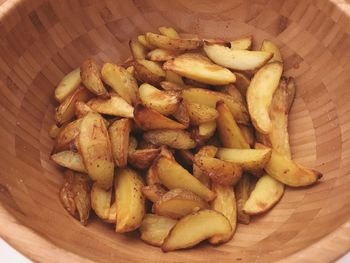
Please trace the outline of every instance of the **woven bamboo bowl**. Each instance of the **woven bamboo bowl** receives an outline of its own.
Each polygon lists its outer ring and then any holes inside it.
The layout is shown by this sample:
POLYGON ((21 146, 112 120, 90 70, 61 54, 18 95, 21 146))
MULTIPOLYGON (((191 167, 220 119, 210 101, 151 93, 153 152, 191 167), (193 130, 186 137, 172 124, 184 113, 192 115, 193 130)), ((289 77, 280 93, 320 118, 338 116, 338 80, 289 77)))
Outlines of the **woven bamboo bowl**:
POLYGON ((105 0, 71 0, 1 0, 0 5, 0 32, 1 38, 0 61, 0 141, 0 236, 31 259, 42 262, 107 262, 114 261, 150 262, 205 262, 209 261, 226 262, 268 262, 279 260, 286 262, 325 262, 334 260, 350 250, 350 73, 350 5, 342 0, 327 1, 263 0, 197 1, 125 0, 121 1, 105 0), (121 235, 114 233, 113 228, 93 218, 87 227, 83 227, 64 210, 58 199, 58 189, 62 179, 60 170, 48 160, 52 144, 47 133, 48 128, 53 122, 54 102, 52 94, 55 86, 65 73, 78 66, 86 57, 93 56, 100 62, 106 61, 121 62, 129 55, 127 44, 129 39, 144 31, 156 31, 157 27, 163 25, 173 26, 181 32, 194 33, 201 36, 233 38, 253 34, 257 47, 264 38, 273 39, 280 47, 285 60, 285 74, 296 77, 298 86, 297 95, 290 117, 291 142, 294 158, 302 164, 318 169, 324 173, 322 182, 311 188, 287 190, 281 202, 271 211, 254 219, 250 226, 240 225, 233 240, 225 245, 214 247, 204 244, 194 249, 164 254, 159 249, 146 245, 134 235, 121 235))

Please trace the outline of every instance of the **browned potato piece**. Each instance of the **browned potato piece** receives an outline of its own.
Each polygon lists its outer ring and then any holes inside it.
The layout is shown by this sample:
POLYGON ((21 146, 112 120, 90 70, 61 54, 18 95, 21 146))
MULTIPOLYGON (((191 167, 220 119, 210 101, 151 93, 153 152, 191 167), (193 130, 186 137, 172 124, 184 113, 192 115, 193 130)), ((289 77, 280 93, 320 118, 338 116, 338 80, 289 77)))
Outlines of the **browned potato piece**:
POLYGON ((243 74, 241 73, 235 72, 236 78, 236 82, 234 83, 237 88, 240 92, 243 97, 243 98, 247 98, 246 97, 247 90, 250 84, 250 80, 243 74))
POLYGON ((158 176, 157 171, 155 164, 154 162, 147 171, 146 176, 146 181, 148 186, 151 186, 155 184, 161 184, 161 183, 158 176))
POLYGON ((112 185, 114 173, 114 165, 111 147, 111 143, 108 134, 107 128, 102 117, 96 113, 89 113, 81 120, 80 131, 78 138, 80 155, 81 154, 86 168, 89 175, 92 180, 97 182, 99 186, 103 187, 105 189, 109 189, 112 185))
POLYGON ((171 114, 177 111, 178 107, 182 100, 180 96, 176 94, 171 94, 160 90, 151 85, 144 83, 139 87, 140 98, 143 104, 147 107, 157 111, 162 114, 167 115, 171 114))
POLYGON ((141 225, 143 218, 145 214, 145 202, 144 197, 142 193, 142 189, 144 185, 140 176, 133 170, 128 168, 118 169, 116 178, 115 183, 115 191, 116 195, 117 211, 116 232, 123 233, 132 231, 136 229, 141 225))
POLYGON ((129 46, 134 59, 145 59, 147 52, 144 45, 142 45, 139 41, 135 40, 130 40, 129 42, 129 46))
POLYGON ((231 148, 238 148, 249 149, 250 147, 248 143, 247 143, 229 109, 223 101, 219 101, 217 104, 217 110, 219 114, 217 121, 217 127, 220 139, 224 147, 231 148))
POLYGON ((52 139, 58 138, 57 137, 60 133, 64 127, 59 127, 55 124, 53 124, 50 128, 48 133, 51 138, 52 139))
POLYGON ((171 230, 169 234, 164 241, 162 248, 164 252, 193 247, 194 246, 204 240, 218 235, 224 235, 232 232, 232 229, 230 223, 226 217, 220 213, 212 210, 202 210, 195 213, 189 215, 179 220, 176 224, 171 230))
POLYGON ((95 98, 91 99, 87 104, 92 110, 99 113, 104 114, 129 118, 133 118, 133 107, 129 104, 123 99, 117 95, 112 94, 109 99, 105 99, 95 98))
POLYGON ((213 201, 211 205, 212 209, 223 214, 227 218, 230 223, 232 228, 231 232, 225 233, 226 234, 212 236, 208 241, 212 244, 218 244, 226 242, 232 239, 233 236, 236 229, 237 219, 237 208, 235 194, 233 188, 229 186, 225 186, 213 183, 212 186, 212 190, 216 193, 216 197, 213 201))
POLYGON ((163 49, 179 51, 194 50, 202 46, 202 41, 193 39, 172 38, 168 36, 160 35, 152 33, 146 33, 146 38, 148 42, 152 45, 163 49))
POLYGON ((236 100, 230 95, 219 92, 198 88, 189 88, 182 91, 183 100, 187 103, 195 103, 205 105, 213 108, 217 108, 216 107, 217 102, 221 100, 224 101, 227 106, 230 110, 234 117, 237 122, 243 124, 249 124, 249 115, 245 105, 236 100))
POLYGON ((134 167, 138 169, 145 169, 149 168, 153 161, 158 155, 160 151, 160 149, 144 149, 140 150, 136 150, 129 154, 128 156, 128 160, 130 164, 134 167))
POLYGON ((130 135, 129 138, 128 154, 130 154, 135 151, 138 145, 138 142, 135 137, 130 135))
POLYGON ((177 220, 165 217, 152 214, 146 214, 139 229, 140 233, 141 233, 140 238, 147 243, 151 245, 160 247, 163 244, 164 240, 168 235, 170 231, 177 222, 177 220))
POLYGON ((139 35, 137 39, 138 39, 138 43, 139 42, 145 47, 150 50, 154 49, 155 47, 148 43, 147 39, 146 39, 145 35, 139 35))
POLYGON ((56 109, 55 120, 58 127, 62 126, 65 123, 70 121, 74 118, 75 112, 75 104, 77 101, 81 101, 85 102, 89 100, 90 99, 92 95, 88 90, 81 86, 80 86, 63 101, 56 109))
POLYGON ((269 61, 269 62, 273 62, 277 61, 283 63, 283 61, 281 53, 279 49, 276 44, 269 40, 266 40, 266 39, 262 42, 261 51, 271 52, 273 55, 273 56, 269 61))
POLYGON ((198 131, 196 135, 196 139, 201 142, 205 141, 211 138, 214 134, 217 126, 215 121, 211 121, 209 122, 203 123, 198 126, 198 131))
POLYGON ((142 192, 145 197, 154 203, 158 201, 166 192, 166 191, 160 184, 156 183, 146 186, 145 185, 142 189, 142 192))
POLYGON ((83 63, 80 68, 81 81, 88 90, 98 96, 99 96, 103 98, 107 98, 110 96, 109 95, 101 80, 101 75, 100 70, 97 64, 92 59, 88 59, 83 62, 83 63))
POLYGON ((173 117, 177 120, 187 128, 188 128, 190 122, 189 113, 187 108, 184 102, 185 101, 181 101, 179 105, 178 106, 177 110, 173 113, 173 117))
POLYGON ((153 85, 157 85, 162 81, 165 79, 165 72, 160 65, 156 62, 148 60, 143 59, 139 59, 134 62, 135 72, 135 77, 141 82, 149 83, 149 84, 153 85))
POLYGON ((244 206, 243 211, 250 215, 254 215, 259 214, 265 212, 270 209, 282 198, 284 191, 284 185, 275 179, 270 176, 266 174, 260 178, 257 183, 254 189, 251 193, 249 197, 244 206))
POLYGON ((214 85, 224 85, 235 82, 235 76, 232 72, 227 69, 212 63, 209 59, 202 55, 194 53, 186 53, 164 63, 163 68, 166 70, 170 70, 184 77, 190 78, 203 83, 214 85))
POLYGON ((178 150, 176 153, 178 158, 180 158, 180 163, 182 162, 189 166, 192 166, 193 164, 194 157, 193 153, 189 150, 178 150))
POLYGON ((138 126, 144 130, 148 130, 169 129, 186 129, 186 127, 182 124, 175 121, 161 114, 160 113, 141 104, 139 104, 135 106, 134 113, 134 120, 138 126))
POLYGON ((55 90, 55 98, 58 102, 62 102, 75 90, 80 86, 81 82, 80 72, 80 68, 77 68, 66 75, 64 76, 58 85, 55 90))
MULTIPOLYGON (((209 188, 210 186, 210 179, 208 175, 209 174, 204 173, 194 162, 193 165, 193 176, 195 177, 206 186, 209 188)), ((201 147, 199 151, 196 153, 194 157, 195 159, 203 156, 210 157, 215 157, 217 151, 217 147, 211 145, 208 145, 201 147)))
POLYGON ((249 197, 250 193, 251 184, 250 175, 246 173, 245 172, 235 187, 235 192, 237 204, 237 219, 239 223, 245 224, 249 224, 250 222, 250 216, 243 211, 243 208, 245 204, 249 197))
POLYGON ((206 122, 210 122, 215 120, 218 116, 218 111, 208 106, 202 104, 192 103, 187 103, 187 107, 191 123, 194 125, 198 125, 206 122))
POLYGON ((79 119, 69 123, 62 128, 60 132, 56 138, 54 147, 53 152, 57 152, 65 150, 70 150, 70 149, 75 147, 75 140, 79 134, 80 130, 81 119, 79 119))
POLYGON ((252 36, 247 36, 249 37, 234 40, 230 42, 231 49, 234 50, 250 50, 252 46, 253 38, 252 36))
MULTIPOLYGON (((161 88, 166 91, 178 92, 183 90, 191 86, 183 84, 175 83, 177 82, 166 81, 162 81, 160 84, 161 88)), ((166 72, 170 72, 172 71, 168 71, 166 72)), ((175 72, 174 74, 176 74, 175 72)))
POLYGON ((198 196, 190 191, 182 189, 173 189, 161 196, 153 205, 152 209, 153 213, 163 216, 169 217, 175 219, 179 219, 191 213, 195 212, 199 210, 209 208, 208 204, 202 199, 198 196))
POLYGON ((90 184, 88 179, 86 175, 75 173, 71 171, 66 171, 65 174, 63 183, 59 194, 60 200, 66 210, 73 216, 79 218, 81 224, 86 225, 89 217, 91 207, 89 195, 90 188, 90 184))
POLYGON ((239 128, 243 137, 250 147, 254 147, 255 141, 255 137, 253 128, 250 126, 242 125, 238 125, 239 128))
POLYGON ((111 63, 105 63, 102 68, 101 72, 103 81, 107 84, 122 98, 129 104, 134 105, 139 101, 138 96, 138 85, 136 80, 132 74, 122 67, 111 63))
POLYGON ((128 156, 129 138, 131 127, 130 120, 128 119, 123 119, 115 121, 111 126, 110 126, 108 130, 111 142, 113 155, 116 166, 121 167, 125 167, 127 164, 128 156))
POLYGON ((52 160, 57 164, 63 167, 65 167, 78 172, 85 173, 87 172, 81 156, 80 154, 72 151, 63 151, 55 154, 51 155, 51 160, 52 160))
POLYGON ((181 76, 172 71, 167 70, 166 72, 165 81, 177 84, 184 85, 184 83, 181 76))
POLYGON ((177 149, 191 149, 196 147, 196 143, 191 137, 190 133, 186 131, 181 130, 169 129, 158 129, 160 130, 155 130, 146 132, 143 134, 143 138, 147 141, 148 141, 156 145, 166 145, 172 148, 177 149))
POLYGON ((211 201, 215 198, 215 194, 187 171, 176 162, 167 158, 162 157, 157 160, 156 165, 157 173, 161 183, 169 189, 181 188, 182 189, 188 190, 196 194, 200 197, 207 201, 211 201))
POLYGON ((169 60, 175 58, 179 53, 175 51, 171 50, 159 49, 155 49, 151 51, 146 55, 146 58, 152 61, 161 62, 169 60))
POLYGON ((194 162, 203 172, 209 176, 212 182, 223 185, 230 186, 235 185, 241 177, 242 173, 242 170, 240 166, 235 164, 211 157, 203 156, 196 156, 194 162))
POLYGON ((180 38, 179 34, 178 34, 174 28, 170 27, 166 27, 162 26, 164 27, 159 27, 158 29, 161 34, 165 36, 167 36, 171 38, 180 38))
POLYGON ((104 220, 108 220, 110 215, 111 202, 112 198, 112 189, 108 190, 101 188, 98 184, 94 183, 91 190, 91 206, 95 213, 98 217, 104 220))
POLYGON ((75 103, 75 114, 78 119, 81 118, 83 118, 86 114, 90 112, 94 112, 95 111, 91 109, 85 102, 79 101, 75 103))

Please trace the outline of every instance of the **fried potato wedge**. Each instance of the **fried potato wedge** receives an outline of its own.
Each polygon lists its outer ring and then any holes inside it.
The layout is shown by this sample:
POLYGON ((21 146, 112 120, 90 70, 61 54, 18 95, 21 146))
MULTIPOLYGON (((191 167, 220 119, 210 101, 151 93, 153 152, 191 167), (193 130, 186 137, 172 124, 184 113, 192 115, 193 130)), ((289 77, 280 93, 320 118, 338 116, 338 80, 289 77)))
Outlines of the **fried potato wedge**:
POLYGON ((265 39, 262 43, 261 49, 259 50, 269 52, 273 54, 273 57, 268 61, 271 62, 275 62, 275 61, 283 63, 283 61, 281 53, 279 49, 276 44, 269 40, 267 40, 265 39))
POLYGON ((116 232, 123 233, 132 231, 136 229, 141 225, 143 218, 145 214, 145 200, 142 191, 144 184, 141 177, 133 170, 128 168, 117 169, 117 176, 115 182, 115 191, 116 195, 115 199, 117 204, 117 213, 116 232))
POLYGON ((109 189, 112 185, 114 173, 114 165, 111 147, 111 143, 108 134, 107 128, 102 117, 96 113, 89 113, 81 120, 80 131, 78 138, 79 146, 79 150, 90 178, 94 181, 96 181, 98 185, 105 189, 109 189))
POLYGON ((172 148, 177 149, 191 149, 196 147, 196 143, 191 137, 190 133, 186 131, 173 129, 158 129, 160 130, 155 130, 146 132, 143 134, 143 138, 147 141, 148 141, 156 145, 166 145, 172 148))
POLYGON ((75 103, 75 114, 77 118, 77 119, 82 118, 88 113, 90 112, 94 112, 95 111, 91 109, 85 102, 79 101, 75 103))
POLYGON ((148 43, 159 48, 168 50, 183 51, 194 50, 199 48, 203 45, 201 40, 194 39, 190 39, 174 38, 167 36, 151 33, 150 32, 145 34, 148 43))
MULTIPOLYGON (((270 176, 279 181, 289 186, 294 187, 298 187, 310 185, 316 183, 322 177, 322 173, 318 172, 318 171, 306 168, 298 164, 292 160, 286 157, 274 150, 272 150, 271 158, 269 160, 266 164, 264 169, 270 176)), ((263 145, 258 143, 254 146, 258 149, 264 149, 267 147, 263 145)))
POLYGON ((134 111, 134 120, 139 127, 144 130, 166 129, 186 129, 186 126, 171 119, 152 109, 148 108, 141 104, 139 104, 135 106, 134 111))
POLYGON ((161 34, 165 36, 167 36, 171 38, 180 38, 179 34, 177 32, 174 28, 170 27, 166 27, 162 26, 164 27, 159 27, 158 29, 161 34))
POLYGON ((238 125, 239 129, 240 129, 241 133, 245 140, 249 145, 250 147, 254 147, 255 141, 254 129, 250 126, 242 125, 238 125))
POLYGON ((60 133, 64 127, 59 127, 55 124, 51 125, 51 126, 48 133, 51 139, 56 139, 57 137, 60 133))
POLYGON ((130 154, 135 151, 138 145, 138 142, 134 136, 129 135, 129 141, 128 150, 128 154, 130 154))
POLYGON ((243 210, 244 206, 250 195, 251 184, 250 175, 246 173, 245 172, 239 181, 235 186, 235 192, 237 207, 237 219, 239 223, 245 224, 249 224, 250 222, 250 215, 244 212, 243 210))
POLYGON ((216 157, 220 159, 225 161, 232 162, 240 166, 245 170, 251 171, 252 170, 263 169, 270 159, 271 155, 271 148, 263 149, 237 149, 223 148, 219 148, 218 153, 217 151, 216 157))
POLYGON ((273 96, 273 95, 279 84, 279 83, 283 69, 282 63, 278 62, 274 62, 266 65, 260 69, 258 71, 254 76, 247 91, 247 100, 248 108, 251 118, 253 124, 256 129, 263 134, 267 134, 271 132, 272 126, 271 120, 269 116, 269 111, 273 96))
POLYGON ((80 72, 80 68, 77 68, 69 73, 65 76, 64 76, 56 88, 54 94, 56 100, 61 103, 75 90, 80 86, 81 82, 80 72))
MULTIPOLYGON (((187 87, 186 85, 173 82, 167 81, 162 81, 160 84, 161 88, 166 91, 176 92, 180 92, 181 91, 187 87)), ((172 71, 168 71, 166 72, 170 72, 172 71)))
POLYGON ((206 122, 210 122, 215 120, 218 116, 218 111, 206 105, 194 103, 187 103, 187 109, 189 114, 190 120, 190 122, 194 125, 198 125, 206 122))
POLYGON ((128 155, 128 162, 134 167, 142 170, 146 169, 150 167, 154 159, 159 155, 160 149, 142 149, 140 150, 136 150, 128 155))
POLYGON ((241 73, 235 72, 236 80, 236 82, 234 83, 236 87, 240 92, 243 98, 246 98, 246 94, 249 86, 250 85, 250 81, 245 75, 241 73))
POLYGON ((165 72, 160 65, 156 62, 148 60, 143 59, 139 59, 134 62, 135 72, 135 76, 139 81, 151 84, 152 85, 157 85, 162 81, 165 79, 165 72))
POLYGON ((172 71, 167 70, 166 72, 165 81, 170 82, 177 84, 184 85, 184 83, 181 76, 172 71))
POLYGON ((172 114, 173 117, 187 128, 189 128, 188 127, 190 123, 190 119, 188 110, 184 101, 181 101, 178 106, 177 110, 172 114))
POLYGON ((68 96, 56 109, 55 116, 56 125, 59 127, 63 125, 65 123, 70 121, 74 118, 75 112, 75 103, 79 101, 85 102, 89 100, 92 96, 92 95, 88 90, 81 86, 80 86, 69 95, 68 96))
POLYGON ((211 157, 203 156, 199 156, 197 155, 194 160, 195 164, 206 174, 210 177, 211 181, 217 184, 228 186, 232 186, 236 184, 241 177, 242 173, 242 169, 239 165, 211 157))
POLYGON ((156 165, 157 173, 160 180, 163 185, 169 189, 181 188, 182 189, 188 190, 192 192, 202 198, 206 201, 210 201, 215 198, 215 194, 192 175, 185 169, 175 161, 164 157, 162 157, 157 160, 156 165))
POLYGON ((233 73, 227 69, 213 63, 208 59, 204 56, 199 54, 193 53, 186 53, 164 63, 163 68, 165 70, 170 70, 184 77, 190 78, 203 83, 214 85, 224 85, 235 82, 236 79, 233 73))
POLYGON ((247 37, 230 41, 231 49, 234 50, 250 50, 252 46, 253 38, 252 36, 249 36, 247 37))
POLYGON ((135 105, 138 101, 138 85, 136 80, 132 74, 122 67, 111 63, 105 63, 101 69, 101 73, 103 81, 107 84, 122 98, 130 105, 135 105))
POLYGON ((249 120, 249 116, 246 106, 241 103, 237 101, 230 95, 219 92, 198 88, 189 88, 182 91, 183 100, 187 103, 195 103, 204 105, 208 106, 212 108, 216 108, 217 101, 223 100, 227 106, 230 110, 234 117, 236 121, 241 124, 248 124, 249 120))
POLYGON ((129 139, 131 127, 131 124, 129 119, 123 118, 125 119, 118 120, 113 123, 108 129, 109 136, 110 138, 113 156, 115 164, 118 167, 125 167, 127 164, 128 159, 129 139))
POLYGON ((265 212, 270 209, 282 198, 284 191, 284 185, 275 179, 270 176, 266 174, 259 179, 254 189, 251 193, 249 197, 244 206, 243 211, 250 215, 254 215, 259 214, 265 212))
POLYGON ((197 195, 188 190, 182 189, 173 189, 161 196, 153 205, 152 209, 153 213, 163 216, 169 217, 175 219, 179 219, 189 214, 197 211, 203 209, 209 208, 209 205, 202 199, 197 195))
POLYGON ((117 95, 113 94, 109 99, 105 99, 95 98, 91 99, 87 104, 93 111, 103 114, 128 118, 133 118, 133 114, 134 108, 123 99, 117 95))
POLYGON ((173 51, 174 50, 159 49, 155 49, 146 54, 146 58, 149 60, 159 62, 163 62, 174 58, 179 55, 179 52, 173 51))
POLYGON ((140 238, 145 242, 151 245, 160 247, 163 244, 164 240, 168 235, 170 231, 177 222, 178 221, 170 218, 152 214, 146 214, 139 229, 140 233, 141 233, 140 238))
POLYGON ((195 213, 189 215, 179 220, 171 230, 169 234, 164 241, 162 248, 164 252, 187 248, 193 247, 194 246, 202 241, 217 235, 224 235, 232 232, 232 229, 230 223, 226 217, 220 213, 213 210, 202 210, 195 213))
POLYGON ((236 50, 222 45, 216 44, 205 44, 203 48, 207 56, 215 63, 219 65, 230 69, 237 70, 254 70, 259 68, 266 64, 272 56, 272 53, 263 51, 236 50))
POLYGON ((233 236, 236 229, 237 221, 237 208, 235 194, 233 188, 229 186, 225 186, 213 183, 212 189, 216 194, 216 198, 213 200, 211 205, 212 209, 223 214, 227 218, 230 223, 231 227, 231 231, 224 234, 212 236, 208 241, 212 244, 218 244, 226 242, 232 239, 233 236))
POLYGON ((81 156, 80 154, 72 151, 62 151, 51 155, 51 160, 52 160, 57 164, 63 167, 65 167, 78 172, 85 173, 87 172, 81 156))
POLYGON ((90 198, 89 194, 90 188, 90 183, 86 175, 79 174, 68 170, 65 172, 64 181, 60 190, 59 197, 61 202, 66 210, 74 217, 78 217, 82 225, 86 225, 88 220, 91 208, 90 198))
POLYGON ((110 96, 109 95, 101 79, 101 75, 100 70, 98 66, 95 62, 95 61, 91 59, 86 59, 83 63, 80 68, 80 72, 81 80, 84 85, 88 90, 94 94, 103 98, 107 98, 110 96))
POLYGON ((60 132, 57 136, 55 141, 55 145, 53 151, 53 152, 57 152, 65 150, 70 150, 75 147, 75 140, 79 134, 80 130, 81 119, 79 119, 69 123, 62 128, 60 132))
POLYGON ((94 183, 91 190, 91 206, 95 213, 98 217, 104 220, 108 220, 109 218, 111 205, 112 195, 112 189, 108 190, 101 188, 98 184, 94 183))
POLYGON ((142 189, 142 192, 145 197, 154 203, 158 201, 167 191, 161 185, 157 183, 146 186, 145 185, 142 189))
POLYGON ((138 42, 139 42, 145 47, 150 50, 155 49, 155 47, 150 44, 147 40, 145 36, 146 35, 139 35, 137 38, 138 42))
POLYGON ((221 141, 224 147, 229 148, 249 149, 250 147, 246 141, 243 135, 232 114, 227 106, 224 101, 218 101, 216 108, 218 113, 218 117, 216 121, 217 125, 218 133, 221 141))
POLYGON ((216 130, 217 126, 215 121, 213 121, 209 122, 203 123, 198 126, 198 130, 196 134, 196 139, 200 142, 206 141, 207 140, 211 138, 214 134, 216 130))
MULTIPOLYGON (((194 162, 193 164, 193 176, 195 177, 206 186, 209 188, 210 186, 210 178, 207 173, 204 173, 194 162)), ((208 145, 201 147, 199 151, 195 154, 194 158, 196 159, 202 157, 202 156, 211 157, 215 157, 217 150, 218 150, 217 147, 211 145, 208 145)))
POLYGON ((171 94, 164 91, 162 91, 149 84, 145 83, 139 87, 140 98, 143 104, 147 107, 157 111, 162 114, 164 115, 168 115, 173 113, 178 109, 179 105, 181 102, 181 97, 176 94, 171 94))
POLYGON ((105 222, 110 223, 116 223, 116 218, 117 208, 117 204, 115 201, 111 206, 109 210, 109 213, 107 219, 104 220, 105 222))
POLYGON ((145 46, 140 43, 139 41, 135 40, 130 40, 129 42, 129 46, 133 57, 135 60, 138 59, 145 59, 147 52, 145 46))

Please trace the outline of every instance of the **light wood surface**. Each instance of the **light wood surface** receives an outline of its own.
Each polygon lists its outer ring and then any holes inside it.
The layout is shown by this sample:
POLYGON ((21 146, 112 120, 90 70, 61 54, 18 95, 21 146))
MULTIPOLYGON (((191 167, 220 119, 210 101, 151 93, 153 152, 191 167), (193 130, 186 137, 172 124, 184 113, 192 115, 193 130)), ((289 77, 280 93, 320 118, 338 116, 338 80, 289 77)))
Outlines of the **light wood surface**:
POLYGON ((350 250, 350 24, 350 5, 342 0, 327 1, 323 0, 252 0, 248 1, 194 0, 163 1, 159 0, 78 0, 7 0, 0 0, 0 141, 0 236, 24 254, 37 262, 214 262, 269 262, 279 260, 285 262, 328 262, 336 259, 350 250), (156 31, 157 26, 175 26, 181 33, 193 33, 205 37, 224 37, 230 39, 253 34, 257 48, 265 37, 272 40, 280 46, 285 62, 285 74, 296 78, 298 87, 296 99, 290 117, 292 154, 299 163, 314 167, 324 173, 323 181, 312 188, 296 189, 287 189, 282 201, 269 213, 255 218, 249 226, 239 225, 234 239, 225 245, 214 247, 204 244, 194 249, 163 254, 159 249, 144 244, 134 235, 122 235, 114 233, 113 228, 93 218, 86 228, 70 217, 60 204, 58 198, 58 188, 62 180, 61 173, 48 159, 52 144, 47 132, 53 121, 54 98, 52 90, 65 73, 80 65, 84 58, 91 56, 102 62, 122 62, 129 54, 127 44, 129 39, 145 31, 156 31))

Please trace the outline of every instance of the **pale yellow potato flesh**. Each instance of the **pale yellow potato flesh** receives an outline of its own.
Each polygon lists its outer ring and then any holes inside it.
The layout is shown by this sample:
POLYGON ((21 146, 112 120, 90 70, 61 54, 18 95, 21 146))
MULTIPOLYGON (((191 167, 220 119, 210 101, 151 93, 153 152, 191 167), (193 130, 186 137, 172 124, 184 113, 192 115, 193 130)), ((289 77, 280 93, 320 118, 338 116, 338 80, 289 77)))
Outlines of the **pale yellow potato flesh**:
POLYGON ((91 99, 87 104, 93 111, 103 114, 128 118, 133 118, 133 114, 134 108, 122 98, 117 95, 112 94, 109 99, 105 99, 95 98, 91 99))
POLYGON ((213 136, 216 130, 217 126, 216 122, 214 121, 210 121, 208 122, 204 122, 206 123, 199 124, 198 129, 198 139, 201 140, 207 140, 213 136))
POLYGON ((173 50, 177 51, 181 51, 194 50, 202 46, 202 41, 200 40, 192 39, 188 39, 174 38, 167 36, 151 33, 150 32, 145 34, 147 42, 151 45, 155 46, 159 48, 173 50))
POLYGON ((131 123, 129 119, 125 119, 118 120, 113 123, 108 129, 109 136, 110 138, 113 156, 115 164, 118 167, 124 167, 127 165, 128 155, 129 143, 129 139, 131 128, 131 123))
POLYGON ((80 72, 80 68, 77 68, 69 73, 63 77, 58 85, 55 90, 54 95, 56 100, 61 103, 62 102, 75 90, 80 86, 81 82, 80 72))
POLYGON ((250 79, 248 79, 245 75, 241 73, 235 72, 236 80, 236 82, 234 84, 238 90, 239 90, 241 94, 244 99, 246 98, 246 94, 249 86, 250 84, 250 79))
POLYGON ((245 224, 249 224, 250 222, 250 215, 246 214, 243 210, 243 208, 245 204, 248 199, 250 194, 251 182, 250 175, 246 173, 245 172, 235 187, 235 194, 237 206, 237 219, 239 223, 245 224))
POLYGON ((160 64, 157 62, 152 61, 144 59, 138 59, 132 64, 135 68, 135 76, 139 81, 153 85, 157 85, 162 81, 165 79, 165 72, 162 68, 160 64))
POLYGON ((135 60, 138 59, 145 59, 147 53, 146 50, 145 46, 140 43, 140 41, 132 40, 129 41, 129 46, 133 57, 135 60))
POLYGON ((52 155, 51 156, 51 160, 52 160, 57 164, 61 166, 78 172, 85 173, 87 172, 84 163, 80 154, 73 151, 72 151, 66 150, 68 151, 64 151, 56 153, 52 155))
POLYGON ((145 35, 140 35, 137 37, 138 41, 139 42, 148 49, 151 50, 155 48, 155 47, 148 43, 147 39, 146 39, 145 35))
POLYGON ((174 59, 179 53, 175 51, 171 50, 161 49, 155 49, 147 53, 146 58, 152 61, 161 62, 168 61, 166 60, 174 59))
POLYGON ((230 40, 231 49, 234 50, 250 50, 252 46, 252 36, 249 36, 249 37, 238 39, 231 41, 230 40))
POLYGON ((191 149, 196 147, 196 142, 191 138, 191 134, 189 132, 181 130, 171 129, 156 129, 158 130, 148 131, 143 134, 143 138, 147 141, 152 143, 156 145, 166 145, 172 148, 177 149, 191 149))
POLYGON ((158 201, 167 191, 165 190, 163 186, 162 186, 158 183, 154 183, 156 184, 151 184, 143 187, 142 190, 143 195, 149 200, 154 203, 158 201))
POLYGON ((202 104, 194 103, 188 103, 186 104, 189 115, 190 121, 193 125, 198 125, 206 122, 210 122, 215 120, 218 116, 218 114, 217 110, 211 107, 202 104))
POLYGON ((91 200, 91 206, 95 213, 98 217, 104 220, 108 220, 110 214, 110 210, 112 197, 112 189, 106 190, 100 187, 98 184, 94 183, 91 190, 91 196, 90 194, 91 200))
POLYGON ((172 71, 168 70, 166 70, 166 72, 165 81, 166 81, 182 85, 184 85, 184 81, 183 81, 181 76, 172 71))
POLYGON ((179 34, 177 32, 174 28, 170 27, 165 27, 163 26, 158 28, 159 31, 162 35, 167 36, 171 38, 180 38, 179 34))
MULTIPOLYGON (((193 176, 195 177, 206 186, 209 188, 210 188, 210 177, 205 173, 194 163, 193 164, 193 176)), ((206 145, 202 147, 201 147, 199 151, 195 154, 194 158, 198 158, 204 156, 211 157, 215 157, 217 150, 218 150, 217 147, 210 145, 206 145)))
POLYGON ((273 55, 273 57, 268 61, 271 62, 277 61, 283 63, 283 61, 281 53, 279 49, 276 44, 269 40, 266 39, 262 42, 261 51, 271 52, 273 55))

